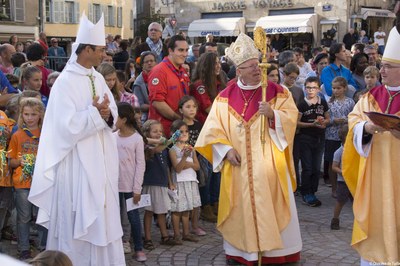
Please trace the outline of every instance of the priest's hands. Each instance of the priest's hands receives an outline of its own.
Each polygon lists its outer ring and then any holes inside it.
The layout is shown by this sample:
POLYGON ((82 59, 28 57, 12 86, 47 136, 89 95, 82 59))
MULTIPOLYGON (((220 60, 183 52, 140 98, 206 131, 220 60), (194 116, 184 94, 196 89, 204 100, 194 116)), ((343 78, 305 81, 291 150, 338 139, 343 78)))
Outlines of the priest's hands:
POLYGON ((364 131, 370 134, 376 134, 381 133, 387 130, 385 130, 385 129, 377 125, 376 125, 372 122, 369 121, 365 123, 364 127, 364 131))
POLYGON ((234 166, 239 166, 241 163, 241 157, 237 151, 233 148, 229 150, 226 155, 226 159, 234 166))
POLYGON ((99 96, 96 96, 94 97, 92 105, 97 108, 102 118, 107 121, 110 117, 111 111, 109 107, 110 101, 107 94, 104 94, 104 98, 102 102, 98 104, 99 96))
POLYGON ((259 102, 259 113, 266 116, 270 119, 272 119, 274 118, 274 114, 273 110, 268 102, 259 102))

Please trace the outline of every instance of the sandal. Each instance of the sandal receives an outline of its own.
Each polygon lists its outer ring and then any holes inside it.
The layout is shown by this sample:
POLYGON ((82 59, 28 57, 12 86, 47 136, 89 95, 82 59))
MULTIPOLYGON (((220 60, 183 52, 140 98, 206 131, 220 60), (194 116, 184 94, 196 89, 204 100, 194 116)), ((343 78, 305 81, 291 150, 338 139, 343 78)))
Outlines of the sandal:
POLYGON ((182 240, 179 238, 175 238, 168 236, 164 237, 162 237, 160 244, 163 245, 171 245, 169 246, 176 245, 182 245, 182 240))
POLYGON ((199 241, 196 237, 191 234, 187 234, 189 235, 183 236, 182 240, 192 242, 197 242, 199 241))
POLYGON ((143 247, 147 250, 154 250, 155 248, 153 244, 152 240, 144 240, 143 243, 143 247))

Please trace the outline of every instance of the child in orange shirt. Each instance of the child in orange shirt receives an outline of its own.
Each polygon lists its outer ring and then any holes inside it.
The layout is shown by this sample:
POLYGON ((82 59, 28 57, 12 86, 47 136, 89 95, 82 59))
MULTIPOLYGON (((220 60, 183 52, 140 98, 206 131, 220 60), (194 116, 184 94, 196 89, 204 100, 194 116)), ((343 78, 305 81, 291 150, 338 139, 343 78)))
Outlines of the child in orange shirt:
MULTIPOLYGON (((6 220, 7 212, 11 210, 13 203, 13 199, 12 190, 13 186, 10 174, 8 170, 7 157, 7 147, 10 141, 11 123, 8 118, 6 114, 2 111, 0 111, 0 231, 2 230, 6 220)), ((1 239, 1 233, 0 236, 1 239)))
POLYGON ((30 223, 32 212, 32 204, 28 201, 28 197, 31 184, 35 160, 38 148, 41 127, 44 115, 44 106, 42 102, 36 98, 29 97, 21 100, 20 105, 20 111, 18 121, 18 125, 19 129, 12 135, 9 147, 9 152, 10 166, 14 171, 12 177, 15 190, 15 199, 17 214, 18 248, 20 252, 19 258, 23 260, 32 258, 30 251, 29 239, 30 223))

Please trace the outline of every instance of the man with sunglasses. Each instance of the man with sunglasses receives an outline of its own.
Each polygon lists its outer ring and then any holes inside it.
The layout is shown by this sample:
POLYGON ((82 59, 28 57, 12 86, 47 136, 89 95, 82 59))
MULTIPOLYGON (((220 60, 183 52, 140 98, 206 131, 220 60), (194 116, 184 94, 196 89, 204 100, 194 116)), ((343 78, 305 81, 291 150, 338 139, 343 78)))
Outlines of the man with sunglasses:
POLYGON ((399 122, 391 124, 381 123, 384 118, 370 119, 365 112, 374 112, 391 115, 398 120, 400 112, 400 55, 398 51, 400 40, 400 2, 397 2, 395 9, 397 17, 397 25, 391 30, 383 56, 380 72, 382 79, 382 85, 373 88, 359 100, 353 111, 348 115, 349 131, 344 148, 343 161, 343 175, 347 185, 354 198, 353 208, 354 218, 352 241, 352 247, 357 250, 361 258, 361 265, 396 265, 400 260, 400 218, 400 202, 398 198, 400 191, 400 173, 399 169, 400 161, 400 129, 399 122))
POLYGON ((65 58, 66 56, 66 54, 63 48, 58 45, 58 39, 56 38, 51 38, 51 45, 48 50, 48 54, 49 58, 50 68, 53 68, 54 70, 58 70, 58 67, 64 62, 66 62, 65 58))
POLYGON ((148 37, 147 37, 145 42, 143 42, 136 47, 135 51, 135 55, 136 59, 145 51, 150 51, 154 52, 157 56, 157 63, 158 63, 162 61, 164 57, 168 55, 168 50, 166 44, 163 43, 161 38, 162 36, 163 28, 160 24, 156 22, 152 22, 148 27, 148 37))

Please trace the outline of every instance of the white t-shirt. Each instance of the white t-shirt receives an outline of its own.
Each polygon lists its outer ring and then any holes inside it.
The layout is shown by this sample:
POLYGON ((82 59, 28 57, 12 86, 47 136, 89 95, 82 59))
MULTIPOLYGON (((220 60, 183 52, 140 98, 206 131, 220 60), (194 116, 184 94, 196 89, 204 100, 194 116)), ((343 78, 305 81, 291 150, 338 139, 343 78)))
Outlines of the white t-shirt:
POLYGON ((384 36, 385 38, 386 36, 385 32, 381 31, 380 32, 378 31, 374 33, 374 42, 378 44, 379 46, 383 46, 385 43, 385 41, 384 36), (377 36, 379 36, 383 37, 383 38, 377 38, 377 36))

